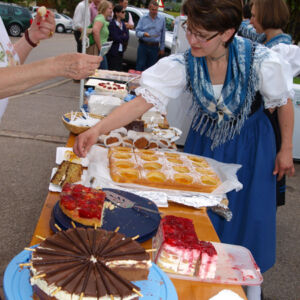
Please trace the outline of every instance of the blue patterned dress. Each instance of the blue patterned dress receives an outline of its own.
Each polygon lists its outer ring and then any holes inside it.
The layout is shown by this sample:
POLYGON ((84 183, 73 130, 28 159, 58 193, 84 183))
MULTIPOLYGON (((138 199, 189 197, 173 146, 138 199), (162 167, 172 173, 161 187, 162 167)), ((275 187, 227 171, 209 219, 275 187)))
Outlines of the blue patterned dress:
POLYGON ((154 66, 143 72, 140 82, 141 86, 136 90, 137 95, 142 95, 147 102, 151 103, 162 113, 166 113, 166 105, 173 99, 182 99, 182 106, 188 105, 182 91, 188 86, 187 94, 194 99, 192 109, 195 116, 183 151, 212 158, 221 162, 242 164, 242 168, 237 173, 238 179, 243 185, 243 189, 238 192, 234 191, 227 194, 229 201, 229 207, 233 213, 233 219, 229 222, 214 213, 208 212, 221 242, 245 246, 251 251, 262 273, 272 267, 275 262, 276 236, 276 197, 275 193, 276 177, 272 175, 276 156, 275 137, 271 124, 263 111, 264 107, 273 107, 284 105, 292 92, 291 78, 291 71, 288 64, 280 60, 275 53, 260 45, 253 45, 249 40, 236 37, 229 47, 229 59, 226 77, 219 100, 214 97, 214 91, 209 76, 204 58, 195 58, 188 52, 184 55, 175 55, 162 59, 154 66), (272 83, 266 79, 270 78, 270 73, 273 79, 272 83), (270 85, 275 87, 270 90, 270 85))

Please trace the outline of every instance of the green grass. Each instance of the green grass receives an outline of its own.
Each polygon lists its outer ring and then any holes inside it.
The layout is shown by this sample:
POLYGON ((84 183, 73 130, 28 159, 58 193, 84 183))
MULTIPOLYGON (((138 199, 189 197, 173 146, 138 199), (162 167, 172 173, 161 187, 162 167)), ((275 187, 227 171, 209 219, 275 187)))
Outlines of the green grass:
POLYGON ((295 77, 294 80, 294 84, 300 84, 300 77, 295 77))

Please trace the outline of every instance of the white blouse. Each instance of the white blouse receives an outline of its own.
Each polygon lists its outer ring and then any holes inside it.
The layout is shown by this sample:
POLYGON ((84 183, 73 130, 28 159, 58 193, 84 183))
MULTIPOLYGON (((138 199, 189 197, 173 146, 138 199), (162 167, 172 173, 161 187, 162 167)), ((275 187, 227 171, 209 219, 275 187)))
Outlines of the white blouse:
MULTIPOLYGON (((135 90, 136 94, 141 96, 149 103, 153 104, 162 114, 166 114, 166 106, 171 99, 175 99, 181 95, 186 86, 186 69, 183 54, 175 54, 161 59, 153 66, 143 72, 140 81, 140 87, 135 90)), ((258 87, 257 87, 263 97, 265 108, 272 108, 284 105, 287 103, 287 99, 293 97, 294 93, 292 86, 293 80, 291 67, 286 61, 281 59, 278 54, 272 51, 268 50, 271 53, 260 63, 260 59, 254 55, 253 66, 258 75, 259 80, 258 87)))
MULTIPOLYGON (((5 67, 12 66, 18 64, 19 64, 19 58, 8 36, 4 25, 1 16, 0 18, 0 68, 5 67)), ((4 98, 6 99, 0 99, 0 121, 4 113, 8 103, 8 98, 4 98)))
POLYGON ((271 49, 277 53, 284 59, 288 61, 292 69, 293 77, 295 77, 300 74, 300 47, 296 45, 289 45, 281 43, 277 45, 272 47, 271 49))

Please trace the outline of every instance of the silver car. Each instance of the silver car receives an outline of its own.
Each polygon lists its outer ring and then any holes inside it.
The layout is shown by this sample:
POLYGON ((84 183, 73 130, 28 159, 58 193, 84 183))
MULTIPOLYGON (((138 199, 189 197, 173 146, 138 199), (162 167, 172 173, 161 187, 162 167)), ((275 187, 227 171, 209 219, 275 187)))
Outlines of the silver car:
MULTIPOLYGON (((72 31, 73 19, 67 16, 68 15, 61 14, 54 12, 54 16, 56 25, 56 32, 61 33, 65 32, 72 31)), ((33 11, 32 16, 34 18, 36 14, 38 7, 33 7, 32 10, 33 11)))
MULTIPOLYGON (((129 40, 127 48, 124 54, 124 61, 135 64, 136 62, 137 57, 138 39, 136 36, 135 29, 131 30, 129 30, 129 40)), ((173 38, 173 34, 174 18, 173 16, 163 12, 157 12, 161 15, 165 17, 166 21, 165 45, 165 54, 168 55, 171 53, 172 44, 173 38)), ((126 9, 132 16, 134 24, 134 27, 136 27, 140 18, 149 12, 149 10, 147 9, 128 6, 126 9)))

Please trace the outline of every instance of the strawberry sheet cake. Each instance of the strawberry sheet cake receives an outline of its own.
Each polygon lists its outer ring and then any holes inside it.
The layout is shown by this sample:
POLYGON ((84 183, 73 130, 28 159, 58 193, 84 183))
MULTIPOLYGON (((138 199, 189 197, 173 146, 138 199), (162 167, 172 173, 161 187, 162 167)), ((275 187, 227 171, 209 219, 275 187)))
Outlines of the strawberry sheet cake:
POLYGON ((185 218, 173 216, 166 216, 161 221, 158 231, 154 240, 154 246, 157 250, 155 258, 156 264, 163 270, 170 273, 192 276, 196 276, 202 279, 210 279, 215 277, 217 258, 217 253, 213 245, 209 242, 203 241, 199 241, 196 234, 192 220, 185 218))

